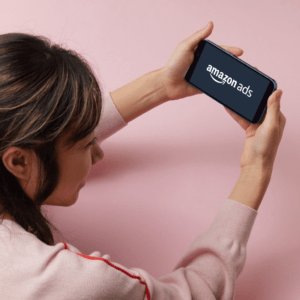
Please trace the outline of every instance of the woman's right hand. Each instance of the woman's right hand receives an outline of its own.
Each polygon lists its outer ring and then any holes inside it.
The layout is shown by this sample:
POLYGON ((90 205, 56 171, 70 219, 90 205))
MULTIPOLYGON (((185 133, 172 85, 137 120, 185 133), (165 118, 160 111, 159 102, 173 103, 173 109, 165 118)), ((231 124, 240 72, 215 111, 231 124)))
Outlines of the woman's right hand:
POLYGON ((268 99, 267 110, 261 123, 257 124, 252 124, 229 109, 225 107, 226 111, 231 115, 234 120, 238 122, 241 127, 245 130, 246 136, 246 141, 243 153, 241 157, 240 164, 242 169, 261 167, 269 169, 272 171, 273 165, 279 144, 281 140, 286 121, 285 117, 280 110, 280 99, 283 92, 282 90, 277 90, 272 93, 268 99), (279 96, 278 100, 275 98, 279 96))

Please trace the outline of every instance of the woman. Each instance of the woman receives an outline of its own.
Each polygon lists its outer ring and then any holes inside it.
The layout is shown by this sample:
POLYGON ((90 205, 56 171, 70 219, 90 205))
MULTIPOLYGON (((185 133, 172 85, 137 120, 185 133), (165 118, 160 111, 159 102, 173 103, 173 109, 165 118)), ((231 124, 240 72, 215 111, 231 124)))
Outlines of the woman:
MULTIPOLYGON (((41 205, 69 206, 75 203, 80 189, 91 168, 91 164, 95 164, 104 156, 96 140, 100 142, 125 126, 132 120, 162 103, 202 93, 184 81, 184 77, 194 58, 194 52, 199 42, 210 35, 214 25, 210 21, 207 26, 180 43, 166 65, 161 69, 148 73, 116 91, 102 95, 97 81, 87 62, 74 51, 63 49, 57 45, 52 46, 46 38, 23 34, 5 34, 0 37, 0 156, 0 198, 2 222, 0 226, 0 299, 73 299, 158 299, 233 299, 236 279, 244 267, 246 256, 246 245, 260 205, 270 180, 275 157, 282 135, 286 120, 280 110, 281 89, 269 96, 267 112, 261 124, 252 125, 226 108, 228 112, 246 132, 246 143, 241 159, 241 174, 229 198, 225 200, 210 228, 198 236, 171 273, 157 280, 144 270, 137 268, 130 269, 111 261, 109 255, 102 256, 98 250, 86 256, 72 245, 62 242, 55 245, 50 226, 56 229, 42 214, 41 205)), ((222 46, 237 57, 243 53, 240 48, 222 46)))

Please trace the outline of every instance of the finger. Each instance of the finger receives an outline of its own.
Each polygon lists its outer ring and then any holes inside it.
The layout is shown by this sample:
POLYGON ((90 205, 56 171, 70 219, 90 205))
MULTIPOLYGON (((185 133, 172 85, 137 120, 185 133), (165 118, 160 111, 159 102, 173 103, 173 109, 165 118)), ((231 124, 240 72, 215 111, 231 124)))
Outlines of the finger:
POLYGON ((286 118, 280 110, 280 117, 282 121, 283 125, 284 127, 286 123, 286 118))
POLYGON ((280 112, 279 117, 281 130, 283 131, 286 123, 286 119, 284 115, 283 115, 281 111, 280 112))
POLYGON ((279 122, 280 106, 280 99, 282 95, 283 91, 279 89, 272 93, 272 94, 268 99, 267 105, 266 122, 272 125, 274 125, 278 123, 279 122))
POLYGON ((196 32, 191 36, 185 40, 183 41, 187 43, 189 50, 194 50, 200 42, 203 39, 207 38, 211 33, 213 29, 214 25, 212 21, 210 21, 207 25, 207 26, 196 32))
POLYGON ((244 52, 241 48, 229 46, 222 45, 218 45, 222 48, 227 51, 236 56, 241 56, 244 52))

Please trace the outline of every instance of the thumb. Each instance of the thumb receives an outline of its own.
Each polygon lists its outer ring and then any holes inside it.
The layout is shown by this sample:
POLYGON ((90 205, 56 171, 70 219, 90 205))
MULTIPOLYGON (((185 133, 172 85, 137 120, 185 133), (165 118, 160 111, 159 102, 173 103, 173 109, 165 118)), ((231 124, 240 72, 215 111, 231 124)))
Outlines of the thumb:
POLYGON ((211 20, 205 27, 200 30, 196 32, 191 36, 188 38, 189 48, 190 50, 194 50, 194 48, 198 45, 201 40, 207 38, 211 33, 214 26, 213 22, 211 20))
POLYGON ((276 90, 269 98, 267 104, 267 114, 266 116, 267 122, 273 123, 277 123, 279 121, 280 107, 280 101, 283 91, 279 89, 280 90, 276 90))

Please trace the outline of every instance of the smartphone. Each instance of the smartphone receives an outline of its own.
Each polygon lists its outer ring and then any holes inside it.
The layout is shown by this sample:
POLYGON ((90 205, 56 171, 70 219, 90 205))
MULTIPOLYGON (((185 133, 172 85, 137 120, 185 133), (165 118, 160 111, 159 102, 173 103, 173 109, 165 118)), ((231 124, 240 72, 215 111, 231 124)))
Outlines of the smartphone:
POLYGON ((228 108, 252 124, 256 124, 261 122, 266 111, 268 98, 277 88, 277 84, 275 80, 258 70, 212 42, 208 40, 202 39, 198 45, 194 56, 194 60, 187 72, 184 79, 190 84, 207 95, 228 108))

